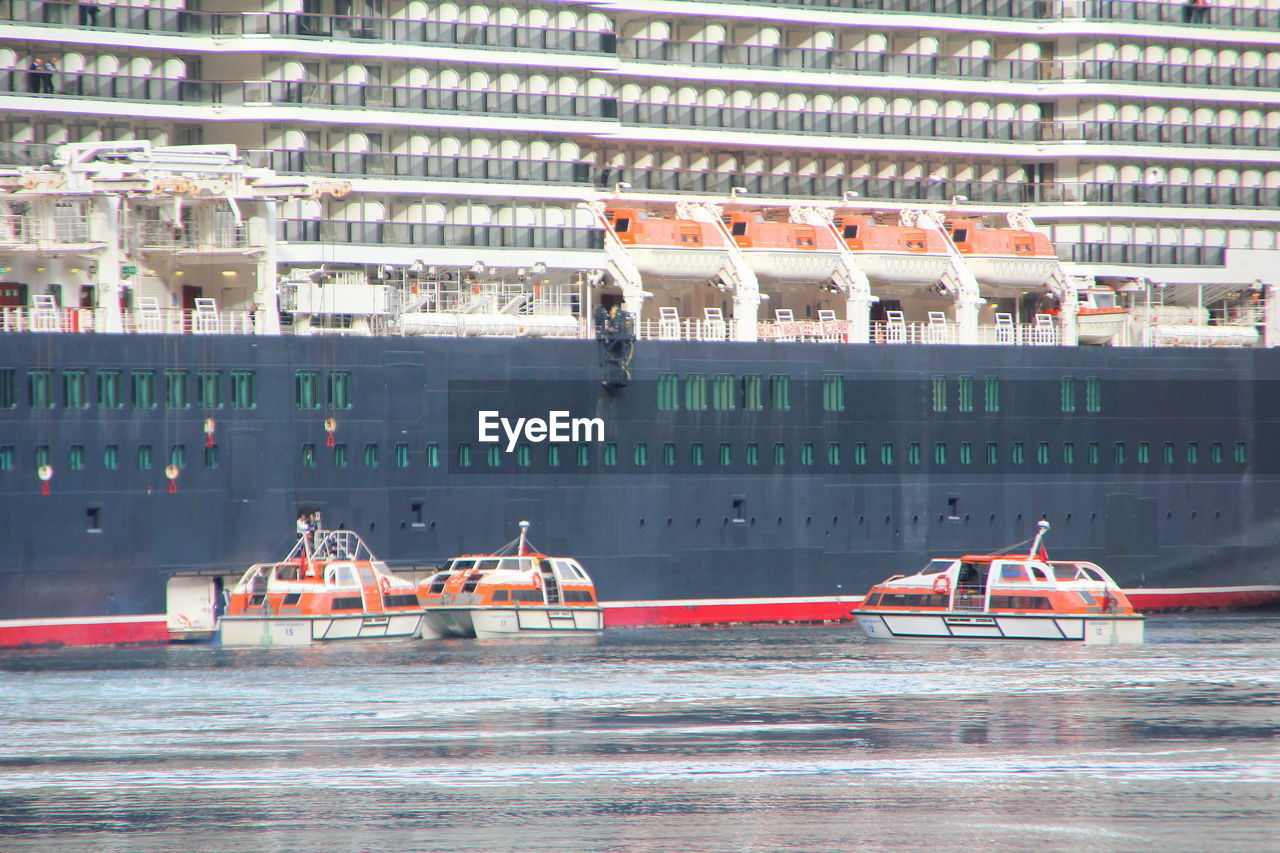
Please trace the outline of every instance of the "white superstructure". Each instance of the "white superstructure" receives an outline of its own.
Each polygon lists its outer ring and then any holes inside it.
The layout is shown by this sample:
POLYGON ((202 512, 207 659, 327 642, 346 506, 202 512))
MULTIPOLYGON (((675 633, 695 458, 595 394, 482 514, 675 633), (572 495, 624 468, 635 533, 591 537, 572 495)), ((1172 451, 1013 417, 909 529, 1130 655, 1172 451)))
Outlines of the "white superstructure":
POLYGON ((1044 300, 1109 288, 1128 312, 1109 339, 1091 319, 1090 343, 1254 345, 1280 341, 1265 305, 1280 257, 1280 0, 1219 0, 1209 7, 1141 0, 620 0, 595 3, 389 0, 251 0, 88 3, 0 0, 0 192, 0 299, 9 329, 72 324, 112 330, 279 331, 325 332, 452 334, 584 334, 593 305, 625 298, 660 337, 658 305, 732 338, 781 337, 755 323, 808 322, 827 340, 831 314, 859 321, 842 339, 866 341, 865 316, 889 339, 1075 343, 1075 324, 1041 312, 1044 300), (709 281, 625 279, 637 266, 610 254, 594 203, 620 201, 672 217, 680 204, 755 210, 784 219, 797 209, 858 210, 892 222, 922 214, 1031 223, 1051 238, 1061 262, 1040 285, 973 290, 964 274, 944 273, 927 300, 881 289, 851 266, 784 287, 727 273, 709 281), (134 140, 149 172, 113 178, 101 144, 134 140))

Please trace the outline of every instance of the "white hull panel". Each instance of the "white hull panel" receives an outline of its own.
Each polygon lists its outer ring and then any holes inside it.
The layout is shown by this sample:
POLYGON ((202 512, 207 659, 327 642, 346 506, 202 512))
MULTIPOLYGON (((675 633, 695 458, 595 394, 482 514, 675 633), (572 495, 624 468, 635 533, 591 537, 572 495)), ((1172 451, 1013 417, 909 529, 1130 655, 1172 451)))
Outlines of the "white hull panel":
POLYGON ((1081 314, 1077 318, 1079 342, 1087 344, 1108 344, 1121 332, 1129 319, 1129 314, 1125 312, 1094 315, 1081 314))
POLYGON ((418 612, 387 615, 367 614, 333 617, 244 616, 224 617, 221 623, 221 641, 223 646, 298 646, 345 641, 369 641, 411 639, 419 633, 422 617, 418 612))
POLYGON ((1143 643, 1144 638, 1144 620, 1140 617, 1117 617, 1101 615, 1059 616, 1002 615, 983 613, 927 613, 857 612, 856 619, 858 626, 870 640, 952 641, 987 640, 1041 640, 1109 644, 1143 643))
POLYGON ((487 639, 520 636, 567 636, 599 633, 603 628, 603 609, 582 607, 566 608, 528 606, 530 607, 445 607, 427 608, 423 624, 423 637, 463 636, 487 639))
POLYGON ((940 280, 949 267, 949 258, 945 255, 902 253, 886 253, 852 252, 858 266, 874 284, 897 284, 932 285, 940 280))
POLYGON ((705 249, 642 247, 628 247, 627 255, 643 275, 674 280, 684 279, 700 281, 716 276, 726 265, 728 256, 722 249, 705 249))
POLYGON ((746 249, 742 250, 752 270, 761 278, 768 280, 816 284, 834 275, 840 255, 833 252, 746 249))
POLYGON ((1011 288, 1038 287, 1044 284, 1050 277, 1059 263, 1056 258, 1025 258, 965 255, 964 260, 966 265, 980 284, 993 288, 1011 288))

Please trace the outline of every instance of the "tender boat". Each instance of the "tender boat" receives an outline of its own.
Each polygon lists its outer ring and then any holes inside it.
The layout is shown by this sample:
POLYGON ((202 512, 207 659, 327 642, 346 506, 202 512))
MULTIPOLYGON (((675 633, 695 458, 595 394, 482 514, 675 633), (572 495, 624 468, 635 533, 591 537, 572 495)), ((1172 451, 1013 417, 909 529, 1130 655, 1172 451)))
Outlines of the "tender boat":
POLYGON ((875 586, 852 613, 861 630, 872 640, 1049 640, 1103 644, 1142 643, 1144 635, 1144 617, 1134 609, 1124 593, 1105 571, 1091 562, 1049 560, 1042 541, 1050 523, 1042 520, 1031 548, 1024 554, 1003 553, 934 560, 911 576, 895 576, 875 586))
POLYGON ((390 572, 385 564, 377 560, 357 533, 347 530, 316 531, 314 548, 307 536, 301 536, 284 561, 251 565, 233 589, 227 611, 221 621, 221 642, 227 646, 305 645, 338 641, 410 639, 418 634, 423 616, 413 582, 390 572))
POLYGON ((422 635, 427 638, 458 636, 486 639, 520 636, 563 636, 599 633, 603 627, 603 611, 597 601, 593 582, 578 562, 569 558, 550 557, 531 550, 527 538, 528 522, 520 522, 520 536, 494 554, 460 556, 451 561, 449 567, 419 584, 418 597, 424 611, 422 635))

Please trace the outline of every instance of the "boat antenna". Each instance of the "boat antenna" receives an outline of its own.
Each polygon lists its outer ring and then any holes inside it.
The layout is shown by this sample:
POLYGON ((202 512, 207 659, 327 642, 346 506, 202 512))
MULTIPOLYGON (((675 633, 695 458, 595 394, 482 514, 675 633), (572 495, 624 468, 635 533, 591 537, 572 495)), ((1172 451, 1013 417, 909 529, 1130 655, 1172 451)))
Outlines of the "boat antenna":
POLYGON ((1045 535, 1050 528, 1050 524, 1046 519, 1042 519, 1037 522, 1038 531, 1033 543, 1028 553, 1030 557, 1037 558, 1043 561, 1048 561, 1047 551, 1043 545, 1043 539, 1045 535))
POLYGON ((520 528, 519 545, 517 555, 522 556, 527 555, 527 541, 526 537, 527 531, 530 525, 529 521, 522 521, 518 523, 520 528))

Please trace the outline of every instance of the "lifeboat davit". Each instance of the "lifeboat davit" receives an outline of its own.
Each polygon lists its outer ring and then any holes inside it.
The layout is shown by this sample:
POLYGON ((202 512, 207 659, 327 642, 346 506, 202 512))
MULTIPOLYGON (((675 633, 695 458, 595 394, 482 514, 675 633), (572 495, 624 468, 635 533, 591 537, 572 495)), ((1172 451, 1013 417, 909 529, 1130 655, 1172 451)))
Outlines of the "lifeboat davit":
POLYGON ((249 646, 306 645, 339 641, 409 639, 418 634, 423 616, 413 582, 391 573, 385 564, 377 560, 357 533, 348 530, 316 531, 313 537, 303 535, 283 561, 251 565, 233 589, 227 611, 221 621, 221 643, 227 646, 249 646))
POLYGON ((964 258, 967 266, 979 282, 990 287, 1015 289, 1040 287, 1049 279, 1059 262, 1054 249, 1047 236, 1039 232, 1004 228, 987 228, 976 219, 948 219, 944 224, 956 248, 964 258))
POLYGON ((521 535, 496 553, 465 555, 455 558, 446 569, 418 584, 418 598, 424 610, 423 637, 432 638, 455 636, 479 638, 581 636, 600 632, 603 628, 603 610, 598 604, 592 579, 574 558, 550 557, 531 550, 526 537, 528 522, 521 522, 521 535))
POLYGON ((628 256, 643 275, 672 280, 684 279, 702 281, 716 275, 726 264, 727 252, 721 232, 713 223, 651 216, 645 211, 634 208, 611 207, 604 211, 605 218, 616 237, 626 247, 628 256))
POLYGON ((829 229, 796 223, 771 221, 754 212, 730 212, 723 215, 723 220, 735 242, 758 277, 782 282, 817 283, 834 275, 840 257, 834 234, 829 229))
POLYGON ((935 230, 877 223, 871 216, 836 214, 834 223, 848 249, 855 257, 858 266, 874 285, 930 285, 940 281, 949 266, 949 261, 945 236, 935 230))
POLYGON ((873 587, 852 614, 863 633, 872 640, 952 641, 1047 640, 1093 644, 1142 643, 1144 636, 1144 617, 1137 612, 1114 580, 1095 563, 1078 561, 1050 561, 1042 543, 1050 524, 1041 520, 1039 532, 1027 553, 1003 553, 931 560, 923 569, 909 576, 895 576, 873 587))

